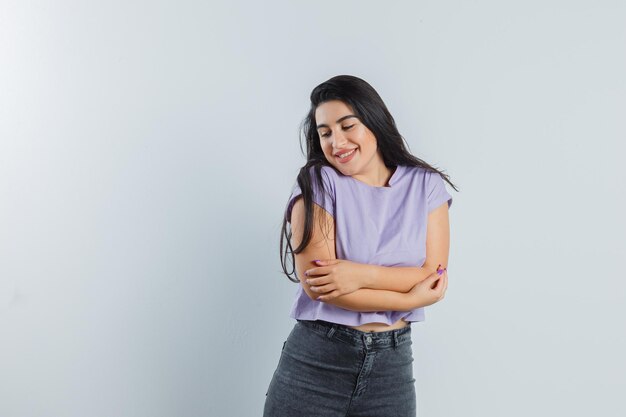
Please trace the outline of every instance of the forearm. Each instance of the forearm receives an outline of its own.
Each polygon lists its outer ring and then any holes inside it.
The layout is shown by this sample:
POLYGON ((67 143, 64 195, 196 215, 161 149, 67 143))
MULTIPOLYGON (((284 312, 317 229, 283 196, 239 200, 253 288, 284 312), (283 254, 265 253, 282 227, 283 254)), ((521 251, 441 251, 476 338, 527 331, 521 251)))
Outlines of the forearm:
POLYGON ((396 266, 392 267, 366 264, 364 264, 368 272, 364 275, 363 288, 379 290, 388 290, 397 292, 406 293, 417 284, 436 271, 436 266, 431 268, 425 265, 422 267, 406 267, 396 266))
POLYGON ((341 307, 348 310, 364 312, 379 311, 408 311, 412 309, 411 302, 406 294, 399 292, 381 289, 376 289, 362 288, 353 292, 336 297, 326 301, 321 301, 341 307))

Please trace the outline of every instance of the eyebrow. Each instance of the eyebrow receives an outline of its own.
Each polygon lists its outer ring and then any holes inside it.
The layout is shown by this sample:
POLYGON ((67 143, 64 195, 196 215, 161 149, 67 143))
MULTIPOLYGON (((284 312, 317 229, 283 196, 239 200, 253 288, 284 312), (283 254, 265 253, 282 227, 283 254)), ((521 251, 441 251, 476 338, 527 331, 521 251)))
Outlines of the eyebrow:
MULTIPOLYGON (((356 118, 358 117, 352 114, 348 114, 338 119, 336 122, 338 124, 344 120, 352 117, 356 118)), ((318 124, 317 127, 317 129, 319 129, 323 127, 329 128, 330 127, 326 124, 318 124)))

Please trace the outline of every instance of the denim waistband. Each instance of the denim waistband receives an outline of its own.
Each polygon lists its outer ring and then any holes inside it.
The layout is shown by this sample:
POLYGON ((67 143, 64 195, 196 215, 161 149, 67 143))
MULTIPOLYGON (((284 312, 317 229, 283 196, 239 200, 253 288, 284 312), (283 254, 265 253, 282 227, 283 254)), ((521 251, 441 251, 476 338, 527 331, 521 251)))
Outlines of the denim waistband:
POLYGON ((298 323, 303 325, 312 330, 325 335, 330 338, 335 338, 353 345, 362 347, 373 350, 395 347, 402 344, 411 342, 411 321, 403 328, 386 331, 376 332, 371 331, 365 332, 358 330, 342 324, 334 323, 322 320, 306 320, 296 319, 298 323))

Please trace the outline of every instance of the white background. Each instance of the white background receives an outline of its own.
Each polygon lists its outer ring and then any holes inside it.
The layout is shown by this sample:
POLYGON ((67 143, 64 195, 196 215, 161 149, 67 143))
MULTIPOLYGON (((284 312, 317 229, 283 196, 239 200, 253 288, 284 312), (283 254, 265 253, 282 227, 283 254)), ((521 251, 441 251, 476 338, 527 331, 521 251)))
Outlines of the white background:
POLYGON ((299 168, 306 162, 299 146, 298 125, 308 110, 310 89, 336 74, 352 74, 367 80, 385 100, 413 154, 445 170, 461 191, 452 193, 449 288, 444 301, 426 309, 426 321, 412 327, 419 416, 623 416, 626 363, 624 243, 626 107, 626 5, 620 1, 269 1, 260 2, 172 1, 0 1, 0 414, 4 417, 62 416, 66 417, 259 416, 282 345, 295 322, 287 316, 297 287, 281 274, 278 242, 283 211, 299 168))

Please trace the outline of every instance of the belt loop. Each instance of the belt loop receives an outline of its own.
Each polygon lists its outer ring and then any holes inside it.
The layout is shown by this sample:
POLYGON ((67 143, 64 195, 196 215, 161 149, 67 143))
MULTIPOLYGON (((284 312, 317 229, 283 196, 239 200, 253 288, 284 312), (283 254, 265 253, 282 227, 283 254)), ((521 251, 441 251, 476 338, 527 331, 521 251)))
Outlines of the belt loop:
POLYGON ((337 326, 336 322, 335 324, 333 324, 329 330, 328 329, 327 336, 328 338, 332 338, 333 335, 336 330, 337 326))
POLYGON ((394 349, 397 348, 398 344, 398 330, 396 330, 393 332, 394 344, 394 349))

